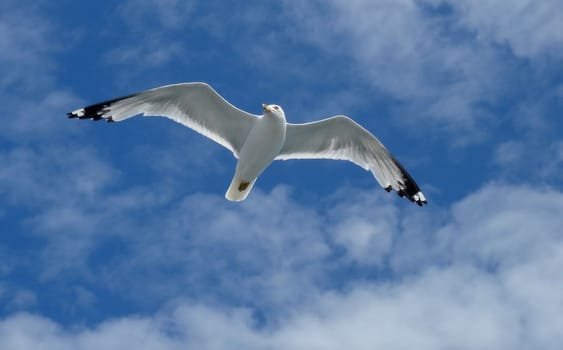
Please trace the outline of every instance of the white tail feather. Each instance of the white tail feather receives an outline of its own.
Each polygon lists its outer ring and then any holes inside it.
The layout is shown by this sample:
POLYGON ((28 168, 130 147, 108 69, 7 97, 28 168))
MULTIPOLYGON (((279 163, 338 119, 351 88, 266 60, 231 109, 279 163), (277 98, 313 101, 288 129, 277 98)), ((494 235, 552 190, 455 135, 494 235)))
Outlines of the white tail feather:
POLYGON ((251 191, 256 179, 249 182, 241 179, 235 175, 225 195, 225 198, 231 201, 241 201, 245 199, 251 191), (243 187, 245 183, 249 184, 242 190, 239 189, 243 187))

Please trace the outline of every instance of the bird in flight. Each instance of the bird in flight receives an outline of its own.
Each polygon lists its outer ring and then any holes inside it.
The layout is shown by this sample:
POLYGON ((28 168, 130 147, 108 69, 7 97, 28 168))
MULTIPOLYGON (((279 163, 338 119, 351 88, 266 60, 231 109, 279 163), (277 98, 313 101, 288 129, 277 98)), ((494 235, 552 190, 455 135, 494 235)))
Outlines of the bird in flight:
POLYGON ((364 128, 348 117, 340 115, 317 121, 301 124, 287 123, 284 111, 279 105, 262 104, 264 115, 253 115, 237 108, 228 102, 206 83, 196 82, 169 85, 106 101, 78 109, 67 114, 69 118, 100 120, 104 119, 110 122, 118 122, 138 115, 167 117, 206 136, 230 150, 238 160, 233 178, 225 196, 229 201, 242 201, 247 197, 259 175, 275 160, 302 159, 325 159, 348 160, 371 172, 379 184, 388 192, 395 190, 399 196, 404 197, 421 206, 428 202, 419 187, 409 173, 390 153, 377 138, 364 128))

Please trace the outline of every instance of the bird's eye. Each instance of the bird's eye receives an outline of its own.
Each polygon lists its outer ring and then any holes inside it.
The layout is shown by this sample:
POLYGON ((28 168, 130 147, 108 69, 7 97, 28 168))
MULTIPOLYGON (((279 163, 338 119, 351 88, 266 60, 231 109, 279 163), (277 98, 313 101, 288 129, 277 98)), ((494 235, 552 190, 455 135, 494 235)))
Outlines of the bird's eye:
POLYGON ((279 107, 277 106, 275 106, 274 109, 279 110, 279 107))

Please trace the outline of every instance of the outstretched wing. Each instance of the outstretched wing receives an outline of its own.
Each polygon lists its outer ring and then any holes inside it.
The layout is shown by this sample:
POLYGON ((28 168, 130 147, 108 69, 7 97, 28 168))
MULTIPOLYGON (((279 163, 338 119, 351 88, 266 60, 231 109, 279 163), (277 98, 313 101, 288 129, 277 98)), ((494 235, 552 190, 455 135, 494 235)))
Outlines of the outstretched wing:
POLYGON ((204 83, 184 83, 160 87, 135 94, 102 102, 68 113, 69 118, 115 121, 121 121, 138 115, 167 117, 192 129, 206 136, 227 148, 237 157, 248 134, 252 128, 257 116, 245 112, 233 106, 208 85, 204 83))
POLYGON ((302 124, 287 124, 285 145, 276 159, 307 159, 324 158, 350 161, 367 170, 371 171, 378 182, 386 191, 396 190, 401 197, 405 196, 410 200, 420 205, 427 203, 426 199, 416 183, 410 175, 404 168, 389 152, 375 136, 351 119, 345 116, 336 116, 330 118, 314 122, 302 124))

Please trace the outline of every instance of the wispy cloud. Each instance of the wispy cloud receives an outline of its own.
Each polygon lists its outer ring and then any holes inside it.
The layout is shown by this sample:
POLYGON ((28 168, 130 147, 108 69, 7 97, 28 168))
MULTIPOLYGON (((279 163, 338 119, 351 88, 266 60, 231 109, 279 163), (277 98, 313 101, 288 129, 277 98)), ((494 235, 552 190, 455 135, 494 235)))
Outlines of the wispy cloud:
MULTIPOLYGON (((483 125, 493 129, 498 122, 499 106, 511 98, 516 81, 533 77, 549 77, 542 64, 526 67, 521 60, 531 58, 540 62, 549 57, 557 57, 562 44, 557 13, 561 13, 560 5, 554 1, 543 2, 539 7, 528 1, 519 1, 514 5, 509 1, 490 3, 479 2, 419 1, 358 1, 336 2, 326 4, 321 11, 319 3, 296 4, 287 1, 286 8, 291 15, 286 19, 295 25, 292 36, 297 40, 308 42, 326 55, 343 57, 342 66, 353 67, 351 73, 354 78, 371 86, 373 90, 365 93, 365 98, 374 94, 384 94, 394 102, 393 114, 399 125, 416 130, 427 135, 450 135, 450 141, 455 145, 482 142, 490 136, 483 125), (514 54, 507 54, 503 43, 508 45, 514 54)), ((530 86, 521 86, 524 91, 530 86)))
POLYGON ((2 68, 2 73, 0 77, 0 113, 3 122, 0 131, 0 137, 4 138, 17 143, 21 142, 28 143, 32 140, 45 140, 68 131, 68 127, 55 122, 56 115, 61 116, 73 103, 77 103, 78 98, 63 88, 56 86, 55 80, 57 65, 54 57, 62 48, 61 40, 62 36, 58 35, 56 26, 40 10, 44 4, 40 3, 32 5, 25 2, 5 1, 0 6, 0 64, 2 68))
MULTIPOLYGON (((67 329, 44 317, 28 314, 18 314, 7 317, 0 324, 0 346, 13 349, 35 347, 41 342, 45 349, 88 348, 95 345, 97 349, 112 349, 126 346, 155 347, 164 349, 199 348, 229 349, 234 347, 284 349, 288 348, 305 349, 313 348, 336 349, 349 346, 359 349, 371 349, 375 347, 415 347, 423 349, 475 349, 479 348, 520 349, 536 348, 557 349, 562 339, 560 334, 563 318, 554 306, 563 303, 560 272, 563 267, 563 253, 559 231, 562 219, 556 214, 563 210, 563 194, 552 190, 491 184, 462 200, 445 213, 446 220, 436 230, 408 238, 422 243, 417 246, 399 237, 418 227, 403 226, 390 251, 390 262, 412 254, 434 254, 438 259, 412 261, 414 269, 397 269, 393 279, 367 280, 352 278, 353 283, 343 290, 321 284, 307 288, 295 282, 311 274, 305 269, 286 269, 290 265, 308 257, 315 250, 299 249, 291 229, 277 234, 275 226, 267 226, 267 232, 250 230, 248 236, 226 235, 225 228, 208 230, 209 236, 191 237, 193 249, 181 243, 187 257, 197 252, 206 258, 207 267, 201 263, 193 264, 183 273, 192 274, 197 267, 215 275, 214 270, 221 267, 222 255, 230 253, 236 247, 239 255, 251 254, 250 261, 241 256, 229 262, 244 261, 253 270, 267 272, 260 278, 272 281, 277 280, 280 269, 288 271, 292 279, 263 290, 254 284, 235 282, 240 292, 259 297, 255 292, 286 293, 289 302, 267 311, 266 322, 254 306, 232 304, 227 299, 203 302, 179 297, 152 315, 114 318, 87 329, 67 329), (258 256, 254 246, 268 249, 258 256), (219 254, 207 255, 213 245, 219 254), (255 244, 266 237, 269 245, 255 244), (288 249, 277 250, 283 240, 288 249), (306 295, 294 293, 296 288, 306 295), (294 301, 305 298, 307 303, 294 301)), ((219 206, 212 198, 197 197, 197 202, 211 201, 220 215, 218 223, 231 216, 227 227, 256 224, 271 213, 270 201, 281 201, 284 211, 274 215, 291 225, 290 219, 299 220, 298 213, 281 193, 275 193, 263 197, 265 208, 245 207, 242 212, 254 213, 253 221, 237 222, 237 214, 219 206)), ((326 254, 328 236, 315 234, 322 226, 305 229, 303 238, 308 244, 324 242, 321 256, 326 254)), ((152 263, 173 258, 177 255, 169 249, 161 251, 161 258, 147 258, 152 263)), ((144 283, 154 284, 153 275, 148 274, 144 283)), ((143 265, 142 257, 135 261, 137 270, 143 265)), ((202 219, 203 211, 189 213, 202 219)), ((395 219, 407 213, 390 213, 395 219)), ((194 288, 198 283, 183 288, 194 288)), ((355 237, 352 229, 348 235, 355 237)))
POLYGON ((550 58, 559 59, 563 58, 563 24, 560 20, 563 10, 563 5, 560 1, 554 0, 543 1, 539 3, 532 0, 505 1, 492 2, 484 1, 444 1, 450 6, 455 9, 462 23, 475 32, 478 40, 494 42, 502 46, 507 45, 516 56, 532 59, 532 60, 550 58))
POLYGON ((162 30, 175 30, 183 28, 186 24, 192 22, 193 18, 192 14, 196 4, 191 2, 189 3, 177 0, 149 0, 133 1, 129 0, 118 6, 117 12, 133 30, 144 32, 151 29, 162 30))
POLYGON ((446 31, 455 24, 448 15, 427 11, 416 1, 353 1, 348 3, 332 2, 319 16, 317 3, 293 7, 299 29, 294 34, 318 47, 329 55, 340 55, 356 66, 353 73, 356 78, 368 82, 374 88, 396 99, 400 123, 404 125, 418 125, 423 120, 458 135, 461 130, 471 130, 476 133, 479 121, 487 118, 487 113, 479 108, 479 104, 487 102, 489 96, 497 94, 495 79, 501 71, 494 52, 488 45, 469 40, 461 34, 446 31), (318 30, 325 27, 324 23, 331 23, 329 32, 318 30))
MULTIPOLYGON (((236 210, 219 195, 191 195, 165 210, 153 206, 153 219, 140 225, 119 223, 126 217, 112 216, 111 223, 120 227, 120 239, 127 240, 127 249, 118 251, 120 256, 105 255, 113 262, 110 270, 86 261, 95 251, 95 245, 81 251, 83 262, 66 268, 95 270, 97 285, 161 309, 153 316, 108 319, 94 328, 77 331, 68 330, 43 317, 23 314, 7 317, 2 324, 2 346, 9 346, 18 334, 31 344, 39 340, 27 330, 35 324, 44 339, 87 347, 86 338, 111 348, 123 332, 148 336, 153 345, 161 348, 194 347, 212 344, 220 349, 240 344, 246 348, 337 348, 350 341, 358 348, 399 345, 407 347, 415 343, 422 348, 477 348, 488 347, 512 349, 535 347, 557 348, 558 330, 563 320, 550 305, 560 304, 562 292, 556 286, 563 285, 558 272, 563 266, 559 228, 563 223, 558 213, 563 209, 563 193, 550 189, 536 189, 492 183, 454 204, 451 209, 435 210, 423 216, 373 198, 376 194, 349 193, 350 203, 330 207, 325 211, 307 208, 295 202, 286 188, 281 187, 268 194, 256 191, 254 201, 246 202, 236 210), (383 207, 377 219, 369 220, 359 213, 383 207), (374 257, 361 248, 363 243, 373 249, 374 257), (347 238, 338 227, 348 227, 347 238), (169 270, 178 272, 171 281, 169 270), (471 328, 479 337, 467 333, 471 328), (372 332, 374 328, 388 331, 372 332)), ((107 221, 107 217, 94 215, 94 220, 107 221)), ((78 249, 71 244, 64 249, 78 249)))
POLYGON ((38 13, 34 7, 12 1, 4 1, 0 7, 0 63, 3 67, 0 79, 0 86, 4 92, 9 91, 28 92, 42 87, 50 82, 48 73, 52 68, 53 62, 47 58, 57 47, 53 40, 48 40, 52 37, 53 31, 51 23, 38 13))
POLYGON ((557 185, 562 180, 563 163, 562 159, 560 135, 563 130, 558 122, 563 103, 563 95, 559 86, 549 88, 546 86, 538 91, 532 91, 516 105, 508 116, 512 124, 504 133, 496 146, 492 161, 496 167, 501 177, 516 183, 531 181, 557 185))
POLYGON ((110 49, 104 54, 104 58, 107 63, 124 65, 141 70, 161 66, 172 62, 185 61, 189 58, 187 47, 189 42, 182 39, 181 31, 186 31, 193 21, 192 14, 196 3, 189 3, 173 0, 160 1, 148 0, 141 1, 127 1, 117 7, 114 15, 116 20, 125 22, 127 30, 121 33, 119 45, 110 49))
POLYGON ((144 36, 142 45, 127 46, 123 46, 112 49, 105 54, 105 61, 111 64, 124 64, 141 68, 147 68, 166 64, 176 60, 182 60, 181 58, 185 56, 186 52, 182 44, 178 42, 162 42, 161 38, 155 37, 148 39, 144 36))

